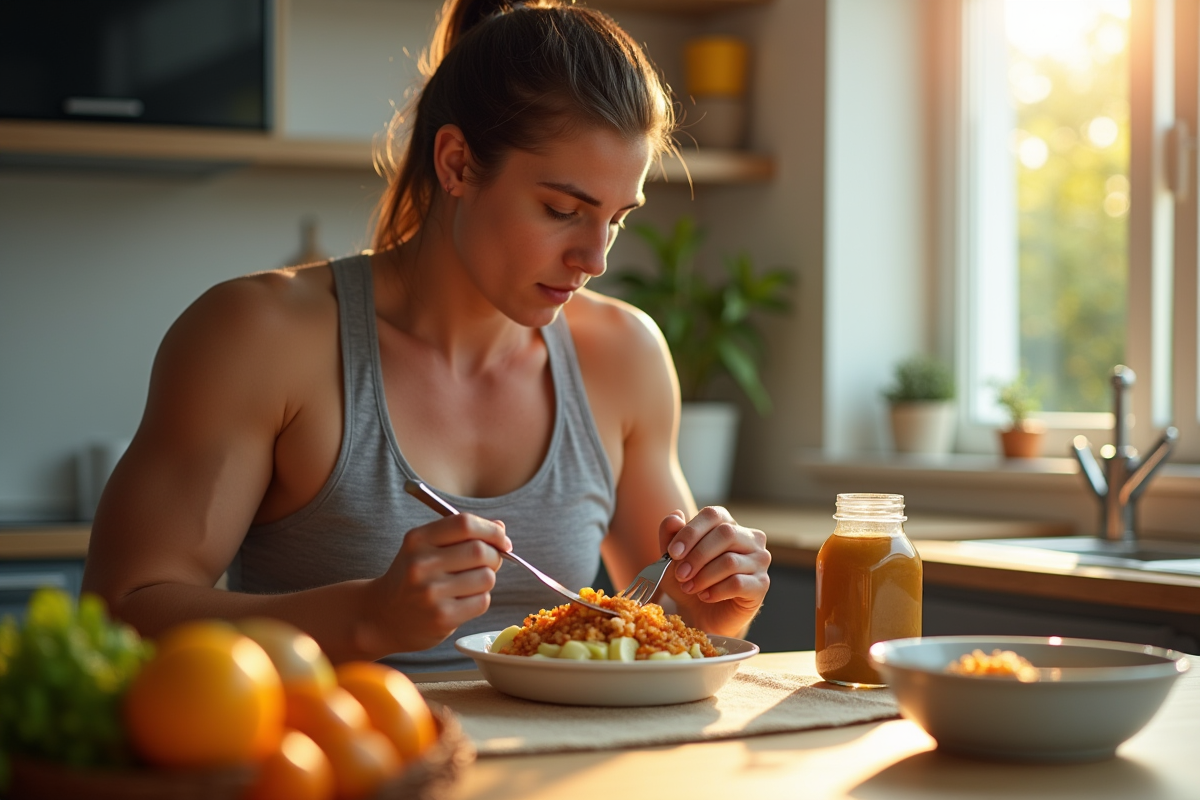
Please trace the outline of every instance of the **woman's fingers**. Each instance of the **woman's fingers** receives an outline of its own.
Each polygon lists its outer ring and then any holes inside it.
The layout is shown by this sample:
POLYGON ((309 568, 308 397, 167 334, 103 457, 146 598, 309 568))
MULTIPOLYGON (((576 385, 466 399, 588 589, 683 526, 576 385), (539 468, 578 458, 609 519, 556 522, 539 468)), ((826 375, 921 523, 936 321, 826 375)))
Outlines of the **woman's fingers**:
POLYGON ((755 606, 764 598, 769 584, 767 570, 770 560, 769 553, 742 554, 724 553, 708 563, 690 580, 684 582, 681 586, 686 593, 694 594, 705 602, 716 602, 733 599, 743 600, 755 606))
POLYGON ((477 540, 491 545, 495 548, 506 552, 512 550, 512 544, 506 535, 503 523, 468 514, 459 514, 444 518, 412 530, 409 534, 419 533, 417 537, 433 547, 443 547, 466 541, 477 540))
POLYGON ((490 605, 490 593, 496 583, 496 573, 502 563, 501 550, 512 550, 512 545, 505 533, 503 524, 467 514, 460 514, 437 520, 410 530, 389 570, 375 582, 387 611, 382 612, 383 628, 398 626, 405 633, 403 650, 423 649, 442 641, 463 623, 484 613, 490 605))
MULTIPOLYGON (((769 584, 767 569, 770 563, 770 555, 765 546, 765 536, 761 531, 738 525, 724 508, 707 506, 685 525, 679 527, 667 544, 667 551, 676 561, 675 576, 684 592, 695 595, 707 602, 737 599, 747 605, 760 603, 769 584)), ((659 536, 667 529, 665 520, 659 536)))
MULTIPOLYGON (((659 548, 660 552, 675 554, 671 552, 672 543, 676 535, 686 524, 686 518, 683 512, 679 510, 675 510, 669 515, 665 517, 660 524, 659 533, 659 548)), ((681 556, 684 551, 682 544, 676 544, 675 549, 681 556)))

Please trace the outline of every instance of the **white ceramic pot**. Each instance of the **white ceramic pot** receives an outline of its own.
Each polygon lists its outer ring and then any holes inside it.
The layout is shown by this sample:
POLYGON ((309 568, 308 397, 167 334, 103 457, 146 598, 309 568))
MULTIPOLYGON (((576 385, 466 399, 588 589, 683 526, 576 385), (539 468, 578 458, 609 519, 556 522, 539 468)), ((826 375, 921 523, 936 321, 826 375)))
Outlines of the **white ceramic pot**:
POLYGON ((950 452, 953 444, 955 421, 955 407, 953 401, 914 401, 891 404, 891 422, 895 450, 900 453, 945 454, 950 452))
POLYGON ((682 405, 678 449, 680 464, 695 499, 701 506, 725 503, 728 499, 740 412, 735 404, 720 402, 689 402, 682 405))

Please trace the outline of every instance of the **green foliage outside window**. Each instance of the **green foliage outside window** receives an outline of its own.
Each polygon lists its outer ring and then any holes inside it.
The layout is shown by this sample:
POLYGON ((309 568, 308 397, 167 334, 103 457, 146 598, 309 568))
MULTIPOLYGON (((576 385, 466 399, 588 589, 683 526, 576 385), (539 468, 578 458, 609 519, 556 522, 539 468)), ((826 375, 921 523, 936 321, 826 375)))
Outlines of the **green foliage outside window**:
POLYGON ((1033 136, 1045 143, 1044 163, 1034 167, 1039 158, 1018 159, 1020 354, 1022 366, 1042 390, 1043 406, 1050 411, 1102 411, 1109 402, 1108 376, 1113 365, 1125 362, 1129 185, 1129 46, 1111 53, 1114 25, 1128 34, 1129 21, 1101 11, 1086 34, 1085 58, 1071 63, 1048 56, 1033 58, 1015 48, 1010 49, 1012 69, 1033 69, 1038 77, 1049 79, 1050 92, 1035 102, 1016 102, 1016 145, 1033 136), (1101 122, 1108 130, 1089 128, 1100 117, 1115 123, 1101 122))

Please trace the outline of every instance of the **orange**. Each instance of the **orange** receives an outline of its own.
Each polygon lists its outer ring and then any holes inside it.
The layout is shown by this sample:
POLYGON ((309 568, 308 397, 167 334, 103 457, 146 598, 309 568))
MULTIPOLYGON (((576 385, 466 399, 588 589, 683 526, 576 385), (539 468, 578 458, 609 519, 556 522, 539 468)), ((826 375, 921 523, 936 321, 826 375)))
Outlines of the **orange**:
POLYGON ((352 694, 364 707, 372 725, 387 736, 407 762, 422 754, 437 738, 437 728, 430 710, 414 684, 403 673, 379 663, 363 661, 342 663, 336 670, 339 685, 352 694))
POLYGON ((241 634, 232 624, 223 620, 197 620, 181 623, 169 629, 155 641, 155 653, 161 654, 178 646, 206 643, 221 647, 230 646, 241 634))
POLYGON ((278 748, 283 733, 284 697, 279 677, 264 649, 223 623, 190 623, 164 636, 154 658, 147 662, 128 689, 123 708, 126 729, 136 753, 156 766, 202 768, 261 760, 278 748))
POLYGON ((385 780, 398 772, 403 762, 389 739, 371 726, 367 713, 354 696, 341 687, 335 687, 321 696, 305 690, 290 690, 286 692, 287 724, 307 734, 324 752, 331 762, 337 798, 341 800, 363 797, 371 793, 385 780))
POLYGON ((332 767, 328 758, 312 739, 299 731, 287 730, 281 742, 280 748, 271 754, 261 763, 255 783, 242 800, 332 800, 335 788, 332 767))
POLYGON ((320 694, 337 685, 333 667, 315 639, 289 623, 277 619, 265 617, 255 617, 240 620, 235 624, 238 630, 258 643, 268 654, 279 673, 286 689, 299 688, 320 694))
POLYGON ((339 800, 358 800, 374 793, 385 781, 399 773, 403 762, 386 736, 376 730, 369 728, 351 732, 347 735, 334 737, 323 748, 332 765, 335 785, 335 797, 339 800))
POLYGON ((286 725, 308 735, 322 748, 335 738, 348 736, 352 732, 370 729, 370 722, 364 707, 348 692, 336 686, 324 694, 317 694, 304 690, 285 690, 286 725))

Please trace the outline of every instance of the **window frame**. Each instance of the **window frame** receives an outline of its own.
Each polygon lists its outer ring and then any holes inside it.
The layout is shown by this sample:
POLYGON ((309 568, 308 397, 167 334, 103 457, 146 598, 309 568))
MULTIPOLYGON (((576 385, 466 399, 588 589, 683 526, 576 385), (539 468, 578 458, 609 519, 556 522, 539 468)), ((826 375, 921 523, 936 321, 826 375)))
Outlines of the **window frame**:
MULTIPOLYGON (((1197 12, 1200 0, 1132 0, 1130 24, 1130 156, 1129 267, 1126 363, 1138 376, 1132 395, 1131 443, 1146 453, 1169 423, 1180 428, 1181 440, 1171 460, 1200 461, 1200 418, 1197 355, 1200 351, 1200 330, 1197 326, 1197 177, 1194 140, 1175 135, 1176 105, 1193 132, 1197 130, 1196 53, 1200 35, 1197 12), (1175 194, 1166 169, 1177 164, 1172 146, 1184 156, 1194 156, 1182 165, 1190 183, 1190 194, 1175 194), (1176 80, 1176 70, 1190 69, 1191 80, 1176 80), (1189 100, 1176 97, 1181 90, 1190 92, 1189 100)), ((995 63, 988 65, 987 25, 997 23, 1003 0, 960 0, 954 24, 945 25, 943 51, 956 61, 958 81, 946 81, 934 90, 955 95, 943 98, 943 134, 950 146, 940 148, 942 167, 955 177, 939 184, 953 195, 942 218, 951 220, 952 230, 943 236, 942 253, 953 254, 942 276, 954 301, 952 350, 960 379, 958 451, 990 454, 998 451, 996 431, 1004 422, 980 373, 985 348, 990 363, 1000 362, 1016 371, 1015 307, 1006 307, 1012 321, 1004 320, 993 299, 1016 301, 1016 213, 1013 192, 1011 221, 983 223, 985 209, 997 202, 996 183, 1004 169, 980 156, 996 143, 985 141, 981 89, 996 81, 995 63), (982 259, 992 257, 1007 235, 1014 251, 1010 275, 983 274, 982 259), (1000 342, 982 332, 989 323, 992 331, 1010 325, 1012 338, 1000 342), (980 188, 991 181, 991 195, 980 188)), ((1047 428, 1045 455, 1067 456, 1074 436, 1085 435, 1094 448, 1111 441, 1112 413, 1039 413, 1047 428)))

